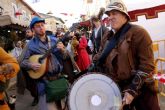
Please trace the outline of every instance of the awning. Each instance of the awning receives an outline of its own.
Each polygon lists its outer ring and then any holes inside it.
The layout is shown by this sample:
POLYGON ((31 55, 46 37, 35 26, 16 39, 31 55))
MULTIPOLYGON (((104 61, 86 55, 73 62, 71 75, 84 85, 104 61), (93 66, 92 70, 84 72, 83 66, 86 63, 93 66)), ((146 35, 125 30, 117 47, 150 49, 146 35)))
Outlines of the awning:
POLYGON ((10 16, 8 15, 2 15, 4 16, 0 16, 0 26, 2 27, 3 26, 12 24, 12 21, 10 16))
POLYGON ((30 23, 29 22, 29 21, 20 20, 19 18, 13 18, 9 15, 4 15, 0 16, 0 27, 8 25, 15 24, 25 27, 28 27, 30 23))

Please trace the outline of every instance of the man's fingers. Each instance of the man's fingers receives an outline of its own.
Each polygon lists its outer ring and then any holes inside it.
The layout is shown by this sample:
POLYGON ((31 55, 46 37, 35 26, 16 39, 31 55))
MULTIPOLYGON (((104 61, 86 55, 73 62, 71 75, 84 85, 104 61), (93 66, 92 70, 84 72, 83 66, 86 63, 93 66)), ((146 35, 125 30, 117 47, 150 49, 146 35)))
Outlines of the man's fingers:
POLYGON ((57 44, 57 48, 63 51, 65 50, 65 47, 62 42, 60 42, 57 44))
POLYGON ((36 63, 32 63, 31 66, 33 70, 37 70, 40 69, 41 65, 42 64, 36 63))
POLYGON ((134 97, 130 94, 127 92, 124 94, 123 102, 125 102, 125 104, 131 104, 132 100, 133 102, 134 97))

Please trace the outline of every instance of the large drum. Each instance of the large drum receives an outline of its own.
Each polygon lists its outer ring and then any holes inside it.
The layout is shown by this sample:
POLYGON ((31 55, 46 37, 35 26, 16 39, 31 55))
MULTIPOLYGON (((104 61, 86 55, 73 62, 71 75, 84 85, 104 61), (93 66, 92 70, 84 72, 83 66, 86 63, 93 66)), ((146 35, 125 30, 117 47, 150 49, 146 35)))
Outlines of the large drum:
POLYGON ((100 73, 87 73, 75 81, 72 86, 71 90, 68 97, 68 105, 70 110, 118 110, 121 108, 122 104, 122 99, 120 91, 118 87, 112 79, 107 76, 100 73))

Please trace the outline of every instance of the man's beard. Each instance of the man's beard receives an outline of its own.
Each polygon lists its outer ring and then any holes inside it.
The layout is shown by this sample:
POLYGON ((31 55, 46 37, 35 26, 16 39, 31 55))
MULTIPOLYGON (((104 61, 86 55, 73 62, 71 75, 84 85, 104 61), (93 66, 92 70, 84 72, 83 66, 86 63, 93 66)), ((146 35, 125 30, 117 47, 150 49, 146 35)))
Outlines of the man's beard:
POLYGON ((44 33, 36 33, 37 36, 45 36, 47 34, 43 32, 44 33))
POLYGON ((31 40, 33 36, 26 36, 27 41, 28 40, 31 40))

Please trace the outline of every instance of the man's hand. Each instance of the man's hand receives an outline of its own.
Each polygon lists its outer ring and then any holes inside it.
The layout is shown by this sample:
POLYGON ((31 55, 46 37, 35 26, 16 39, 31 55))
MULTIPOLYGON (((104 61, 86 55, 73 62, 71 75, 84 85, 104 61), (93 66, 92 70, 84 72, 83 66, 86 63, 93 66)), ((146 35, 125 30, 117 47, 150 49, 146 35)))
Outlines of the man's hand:
POLYGON ((14 70, 14 69, 12 65, 10 64, 3 64, 0 69, 0 74, 9 74, 15 71, 14 70))
POLYGON ((65 49, 65 47, 62 42, 58 42, 57 47, 59 49, 62 51, 66 50, 65 49))
POLYGON ((40 69, 41 65, 42 64, 36 63, 32 63, 30 64, 32 69, 35 71, 40 69))
POLYGON ((132 102, 134 98, 130 93, 126 92, 124 94, 123 103, 124 101, 126 105, 132 104, 130 103, 132 102))
POLYGON ((70 32, 70 34, 69 35, 73 37, 74 36, 74 32, 70 32))

